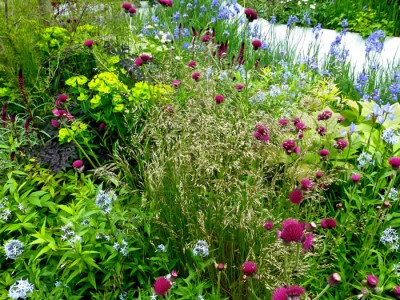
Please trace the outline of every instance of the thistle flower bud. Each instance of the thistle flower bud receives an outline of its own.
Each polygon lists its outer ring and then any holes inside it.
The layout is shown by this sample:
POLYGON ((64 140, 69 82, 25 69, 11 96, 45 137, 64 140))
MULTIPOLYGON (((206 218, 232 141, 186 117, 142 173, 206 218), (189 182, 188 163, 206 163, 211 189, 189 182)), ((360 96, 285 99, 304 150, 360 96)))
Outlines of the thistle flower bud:
POLYGON ((337 273, 333 273, 333 274, 329 276, 328 281, 329 285, 333 286, 337 286, 338 284, 341 280, 341 276, 337 273))

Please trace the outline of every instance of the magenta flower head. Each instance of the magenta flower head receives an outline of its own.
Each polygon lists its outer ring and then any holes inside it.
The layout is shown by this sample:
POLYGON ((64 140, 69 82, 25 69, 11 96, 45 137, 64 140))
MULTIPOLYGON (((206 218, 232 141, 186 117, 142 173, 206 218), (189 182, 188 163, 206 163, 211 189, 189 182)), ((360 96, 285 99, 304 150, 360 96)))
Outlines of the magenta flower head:
POLYGON ((295 125, 296 130, 299 131, 303 131, 307 130, 307 126, 302 122, 297 122, 295 125))
POLYGON ((303 244, 303 250, 312 250, 313 247, 314 237, 312 233, 307 233, 304 238, 304 240, 302 244, 303 244))
POLYGON ((259 140, 261 138, 262 134, 257 131, 255 131, 254 133, 253 131, 253 136, 257 139, 259 140))
POLYGON ((124 2, 122 5, 123 6, 121 7, 127 11, 133 6, 128 2, 124 2))
POLYGON ((323 172, 319 171, 317 171, 315 176, 317 177, 315 178, 319 178, 317 179, 322 178, 323 174, 323 172))
POLYGON ((188 67, 193 68, 195 68, 197 64, 196 62, 192 60, 192 62, 191 60, 188 64, 187 63, 188 67))
POLYGON ((72 163, 72 167, 76 169, 78 169, 82 167, 83 165, 83 161, 81 160, 76 160, 72 163))
POLYGON ((285 126, 289 123, 289 120, 285 118, 281 118, 283 119, 280 119, 278 123, 280 124, 278 125, 285 126))
POLYGON ((348 145, 348 142, 347 141, 342 139, 338 139, 335 144, 334 147, 338 149, 338 152, 342 152, 344 148, 345 149, 348 145))
POLYGON ((246 8, 244 12, 246 17, 249 22, 253 22, 254 20, 258 19, 258 15, 257 14, 254 10, 250 8, 246 8))
POLYGON ((61 102, 66 102, 68 98, 69 97, 65 94, 61 94, 58 96, 58 100, 61 102))
POLYGON ((316 128, 317 133, 322 136, 326 135, 327 132, 325 127, 321 126, 320 126, 316 128))
POLYGON ((163 277, 159 277, 155 282, 153 286, 154 291, 156 295, 162 296, 166 295, 172 285, 170 281, 167 278, 163 277))
POLYGON ((296 285, 291 286, 287 287, 286 291, 286 295, 292 299, 292 300, 296 299, 300 299, 300 295, 301 296, 305 294, 305 290, 301 287, 296 285))
POLYGON ((323 112, 317 116, 317 119, 318 121, 323 120, 329 120, 327 119, 331 118, 332 114, 332 111, 327 110, 323 112))
POLYGON ((172 86, 176 88, 178 88, 180 86, 181 82, 178 80, 173 80, 172 82, 172 86))
POLYGON ((90 39, 89 39, 85 41, 83 45, 86 47, 90 47, 89 48, 93 46, 94 42, 94 40, 90 39))
POLYGON ((303 195, 301 191, 302 190, 296 189, 294 191, 290 192, 289 197, 290 202, 294 204, 300 204, 303 200, 303 195))
POLYGON ((265 134, 266 135, 263 135, 258 139, 262 142, 269 142, 270 140, 270 139, 269 135, 265 134))
POLYGON ((321 223, 321 227, 325 229, 332 229, 336 228, 337 224, 337 222, 332 218, 325 218, 327 219, 322 219, 320 225, 321 223))
POLYGON ((337 120, 338 123, 342 123, 345 119, 343 116, 339 116, 337 120))
POLYGON ((311 180, 307 178, 303 178, 302 180, 301 178, 300 184, 301 182, 301 187, 303 190, 310 191, 312 190, 314 186, 312 181, 311 180))
POLYGON ((263 135, 263 134, 267 134, 269 132, 268 128, 262 123, 260 122, 256 124, 255 127, 255 128, 257 131, 258 132, 263 135))
POLYGON ((400 299, 400 286, 396 286, 393 291, 394 294, 397 299, 400 299))
POLYGON ((252 42, 253 48, 254 50, 258 50, 262 45, 262 42, 259 40, 253 40, 252 42))
POLYGON ((218 94, 215 96, 215 99, 216 103, 220 104, 220 103, 224 102, 224 97, 222 95, 218 94))
POLYGON ((338 284, 341 280, 341 276, 337 273, 333 273, 333 274, 329 276, 328 281, 329 285, 332 286, 337 286, 338 284))
POLYGON ((320 155, 320 156, 324 158, 325 157, 329 156, 330 155, 330 151, 326 149, 322 149, 322 151, 321 149, 319 153, 320 155))
POLYGON ((132 8, 129 8, 128 13, 129 11, 130 15, 132 15, 136 14, 137 11, 136 10, 134 7, 130 7, 132 8))
POLYGON ((153 59, 153 56, 152 56, 148 54, 142 54, 141 53, 140 58, 143 62, 148 62, 148 61, 153 59))
POLYGON ((201 38, 201 40, 203 43, 207 43, 211 40, 211 36, 207 34, 205 35, 201 38))
POLYGON ((264 223, 263 227, 267 230, 269 231, 273 229, 274 225, 273 222, 269 221, 268 221, 264 223))
POLYGON ((61 125, 60 124, 57 120, 53 119, 51 121, 52 126, 56 128, 57 128, 61 125))
POLYGON ((202 73, 197 72, 193 73, 191 77, 193 77, 191 78, 197 81, 200 79, 201 74, 202 73))
POLYGON ((106 126, 106 124, 107 123, 103 122, 101 123, 100 123, 98 128, 99 128, 100 131, 104 130, 106 126))
POLYGON ((400 169, 400 157, 393 157, 389 158, 388 162, 392 167, 393 169, 398 170, 400 169))
POLYGON ((175 282, 178 277, 178 272, 174 270, 172 270, 170 276, 170 280, 171 282, 175 282))
POLYGON ((238 86, 237 84, 235 88, 238 90, 240 90, 244 88, 244 85, 242 84, 238 84, 238 86))
POLYGON ((358 182, 360 180, 361 176, 360 174, 352 174, 350 178, 353 182, 358 182))
POLYGON ((272 299, 270 300, 287 300, 288 298, 286 293, 286 289, 285 287, 281 287, 276 289, 273 291, 272 299))
POLYGON ((372 288, 375 288, 377 286, 378 282, 379 282, 378 277, 377 277, 373 275, 367 275, 367 285, 372 288))
POLYGON ((245 275, 250 276, 254 274, 257 270, 257 264, 251 261, 245 261, 242 266, 242 270, 245 275))
POLYGON ((143 65, 144 62, 143 61, 139 56, 138 58, 136 58, 134 62, 135 66, 139 67, 143 65))
POLYGON ((287 154, 291 154, 295 152, 296 152, 296 146, 297 148, 295 141, 293 140, 285 140, 282 144, 282 148, 285 150, 287 154))
POLYGON ((173 5, 173 4, 172 0, 160 0, 158 1, 161 5, 166 6, 172 7, 173 5))
POLYGON ((297 220, 291 219, 287 219, 282 223, 282 227, 283 229, 281 233, 280 238, 286 243, 297 242, 301 242, 303 238, 305 226, 303 223, 298 223, 297 220))

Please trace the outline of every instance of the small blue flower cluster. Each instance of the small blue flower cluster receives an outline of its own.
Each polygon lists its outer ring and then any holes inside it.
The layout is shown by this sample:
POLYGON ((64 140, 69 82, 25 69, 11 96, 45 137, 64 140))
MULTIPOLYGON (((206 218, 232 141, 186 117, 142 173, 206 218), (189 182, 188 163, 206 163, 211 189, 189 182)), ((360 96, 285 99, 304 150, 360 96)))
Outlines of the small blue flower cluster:
POLYGON ((366 48, 366 54, 368 54, 372 52, 381 53, 383 49, 383 43, 382 41, 385 37, 384 31, 380 30, 377 30, 370 35, 365 42, 366 48))
POLYGON ((312 32, 314 35, 315 39, 319 39, 318 38, 320 35, 321 29, 322 31, 322 27, 321 23, 318 23, 317 25, 313 27, 312 32))
POLYGON ((398 70, 396 71, 395 71, 393 83, 389 86, 389 90, 391 94, 391 97, 392 101, 397 101, 398 99, 398 95, 400 91, 400 71, 398 70))
POLYGON ((336 36, 335 41, 332 42, 330 48, 329 54, 335 58, 338 62, 344 62, 347 58, 349 54, 349 50, 342 47, 340 47, 342 40, 342 35, 338 35, 340 36, 336 36))
POLYGON ((294 25, 292 24, 296 25, 295 24, 299 23, 299 18, 295 15, 290 15, 287 22, 287 27, 290 28, 294 25))
POLYGON ((303 22, 309 26, 311 25, 311 20, 309 14, 310 13, 305 13, 303 16, 303 22))
POLYGON ((366 73, 360 73, 358 77, 355 86, 356 89, 362 97, 364 95, 363 90, 363 89, 366 85, 370 76, 366 73))

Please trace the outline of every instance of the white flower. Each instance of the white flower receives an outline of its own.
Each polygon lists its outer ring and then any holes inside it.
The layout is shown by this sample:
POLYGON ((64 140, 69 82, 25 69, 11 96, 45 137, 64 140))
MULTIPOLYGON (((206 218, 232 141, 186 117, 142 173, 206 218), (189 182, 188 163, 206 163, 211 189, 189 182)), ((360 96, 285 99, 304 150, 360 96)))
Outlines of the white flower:
POLYGON ((8 209, 3 210, 0 214, 0 219, 4 220, 2 221, 7 221, 10 215, 11 215, 11 211, 8 209))
POLYGON ((209 255, 209 251, 207 242, 203 240, 199 240, 196 244, 193 250, 193 254, 196 256, 199 256, 204 257, 209 255))
POLYGON ((113 190, 103 191, 105 190, 100 190, 99 194, 96 196, 95 205, 101 209, 102 209, 104 214, 106 214, 110 213, 112 206, 112 202, 116 200, 118 198, 113 190))
POLYGON ((388 129, 384 129, 382 133, 381 139, 387 143, 391 145, 398 143, 398 136, 393 128, 386 128, 388 129))
POLYGON ((16 300, 16 299, 21 298, 25 299, 27 297, 27 293, 32 293, 34 289, 34 285, 29 283, 29 281, 20 279, 10 287, 9 292, 9 297, 16 300))
POLYGON ((390 227, 389 227, 382 232, 382 236, 381 237, 380 242, 389 247, 391 250, 396 251, 399 249, 399 243, 398 245, 399 239, 398 232, 394 229, 390 227))
POLYGON ((161 244, 157 246, 157 248, 156 252, 163 252, 163 253, 167 252, 166 246, 163 244, 161 244))
POLYGON ((357 160, 359 169, 369 165, 374 165, 374 162, 372 158, 372 155, 366 152, 362 152, 359 156, 357 160))
POLYGON ((6 258, 15 260, 18 256, 22 254, 24 250, 23 247, 24 247, 23 243, 18 240, 10 240, 4 244, 4 249, 6 254, 6 258))
POLYGON ((315 10, 316 6, 315 4, 311 4, 310 6, 310 10, 311 9, 315 10))

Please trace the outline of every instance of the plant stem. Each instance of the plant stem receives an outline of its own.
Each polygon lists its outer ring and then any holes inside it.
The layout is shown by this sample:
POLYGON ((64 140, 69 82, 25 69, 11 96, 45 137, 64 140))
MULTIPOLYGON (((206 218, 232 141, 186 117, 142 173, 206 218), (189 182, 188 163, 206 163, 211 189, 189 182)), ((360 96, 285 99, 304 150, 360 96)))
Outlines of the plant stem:
POLYGON ((330 286, 328 283, 325 288, 312 300, 316 300, 318 299, 326 293, 330 287, 330 286))
POLYGON ((300 243, 297 243, 296 250, 297 251, 296 256, 296 260, 295 265, 293 269, 292 274, 295 272, 298 266, 298 264, 300 253, 300 243))
POLYGON ((4 0, 5 12, 6 28, 8 32, 9 25, 8 10, 8 0, 4 0))

